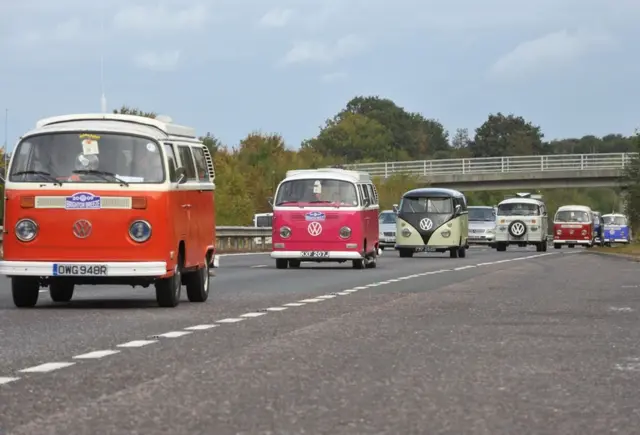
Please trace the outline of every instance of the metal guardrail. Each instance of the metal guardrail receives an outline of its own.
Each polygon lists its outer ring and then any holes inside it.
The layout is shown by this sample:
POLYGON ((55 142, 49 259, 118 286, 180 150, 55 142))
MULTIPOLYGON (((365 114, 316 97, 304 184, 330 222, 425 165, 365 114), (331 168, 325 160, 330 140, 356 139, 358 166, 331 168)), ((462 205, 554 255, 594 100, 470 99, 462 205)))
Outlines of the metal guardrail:
POLYGON ((637 153, 594 153, 592 154, 573 154, 491 157, 455 159, 425 160, 351 164, 344 166, 349 169, 368 172, 372 176, 387 178, 392 175, 396 174, 426 176, 435 175, 508 173, 588 170, 623 169, 637 153))

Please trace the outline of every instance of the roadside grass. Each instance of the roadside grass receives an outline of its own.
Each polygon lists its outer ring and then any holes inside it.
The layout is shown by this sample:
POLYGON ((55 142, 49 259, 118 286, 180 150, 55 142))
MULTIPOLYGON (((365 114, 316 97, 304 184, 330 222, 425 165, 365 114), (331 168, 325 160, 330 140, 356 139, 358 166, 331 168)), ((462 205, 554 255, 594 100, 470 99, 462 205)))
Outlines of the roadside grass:
POLYGON ((610 247, 593 247, 592 250, 597 252, 615 254, 622 254, 627 255, 636 256, 640 257, 640 243, 636 243, 638 242, 625 245, 621 244, 610 247))

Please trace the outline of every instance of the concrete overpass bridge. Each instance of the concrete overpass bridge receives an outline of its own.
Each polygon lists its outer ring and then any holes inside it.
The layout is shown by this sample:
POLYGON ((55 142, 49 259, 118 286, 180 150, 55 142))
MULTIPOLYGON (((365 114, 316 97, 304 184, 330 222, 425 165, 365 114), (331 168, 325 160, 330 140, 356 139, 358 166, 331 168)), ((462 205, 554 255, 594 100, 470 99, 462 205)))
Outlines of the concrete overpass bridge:
POLYGON ((417 176, 430 185, 436 187, 444 187, 464 191, 513 190, 527 191, 541 189, 593 187, 619 187, 619 181, 625 167, 637 153, 594 153, 588 154, 543 155, 498 157, 409 161, 369 163, 346 165, 348 169, 365 171, 376 177, 387 178, 396 174, 417 176))

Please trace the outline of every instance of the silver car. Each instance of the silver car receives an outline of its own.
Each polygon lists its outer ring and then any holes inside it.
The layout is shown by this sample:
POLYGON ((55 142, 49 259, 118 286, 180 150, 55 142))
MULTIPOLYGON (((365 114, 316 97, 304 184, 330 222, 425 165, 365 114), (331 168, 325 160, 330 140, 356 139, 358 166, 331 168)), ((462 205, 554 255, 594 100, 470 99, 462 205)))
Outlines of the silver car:
POLYGON ((494 247, 496 223, 496 212, 494 207, 490 206, 468 206, 468 213, 469 223, 468 244, 474 244, 489 245, 490 247, 494 247))
POLYGON ((394 248, 396 240, 396 221, 397 215, 395 211, 391 210, 383 210, 379 215, 379 232, 380 248, 384 250, 386 248, 394 248))

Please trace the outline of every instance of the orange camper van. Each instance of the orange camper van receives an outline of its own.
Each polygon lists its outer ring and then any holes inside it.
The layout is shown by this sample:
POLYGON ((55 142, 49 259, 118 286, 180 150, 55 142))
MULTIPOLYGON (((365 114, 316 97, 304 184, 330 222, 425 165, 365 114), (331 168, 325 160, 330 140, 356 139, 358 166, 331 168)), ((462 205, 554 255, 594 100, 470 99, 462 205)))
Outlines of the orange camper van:
POLYGON ((214 185, 215 171, 210 153, 191 128, 173 124, 168 117, 151 118, 116 114, 78 114, 41 119, 34 129, 21 137, 12 155, 5 182, 4 257, 0 264, 0 274, 10 277, 14 304, 18 307, 32 307, 36 305, 41 287, 48 287, 53 302, 71 301, 76 285, 126 285, 147 287, 154 283, 158 305, 173 308, 179 303, 183 284, 190 302, 203 302, 208 299, 211 268, 219 266, 215 250, 214 185))

